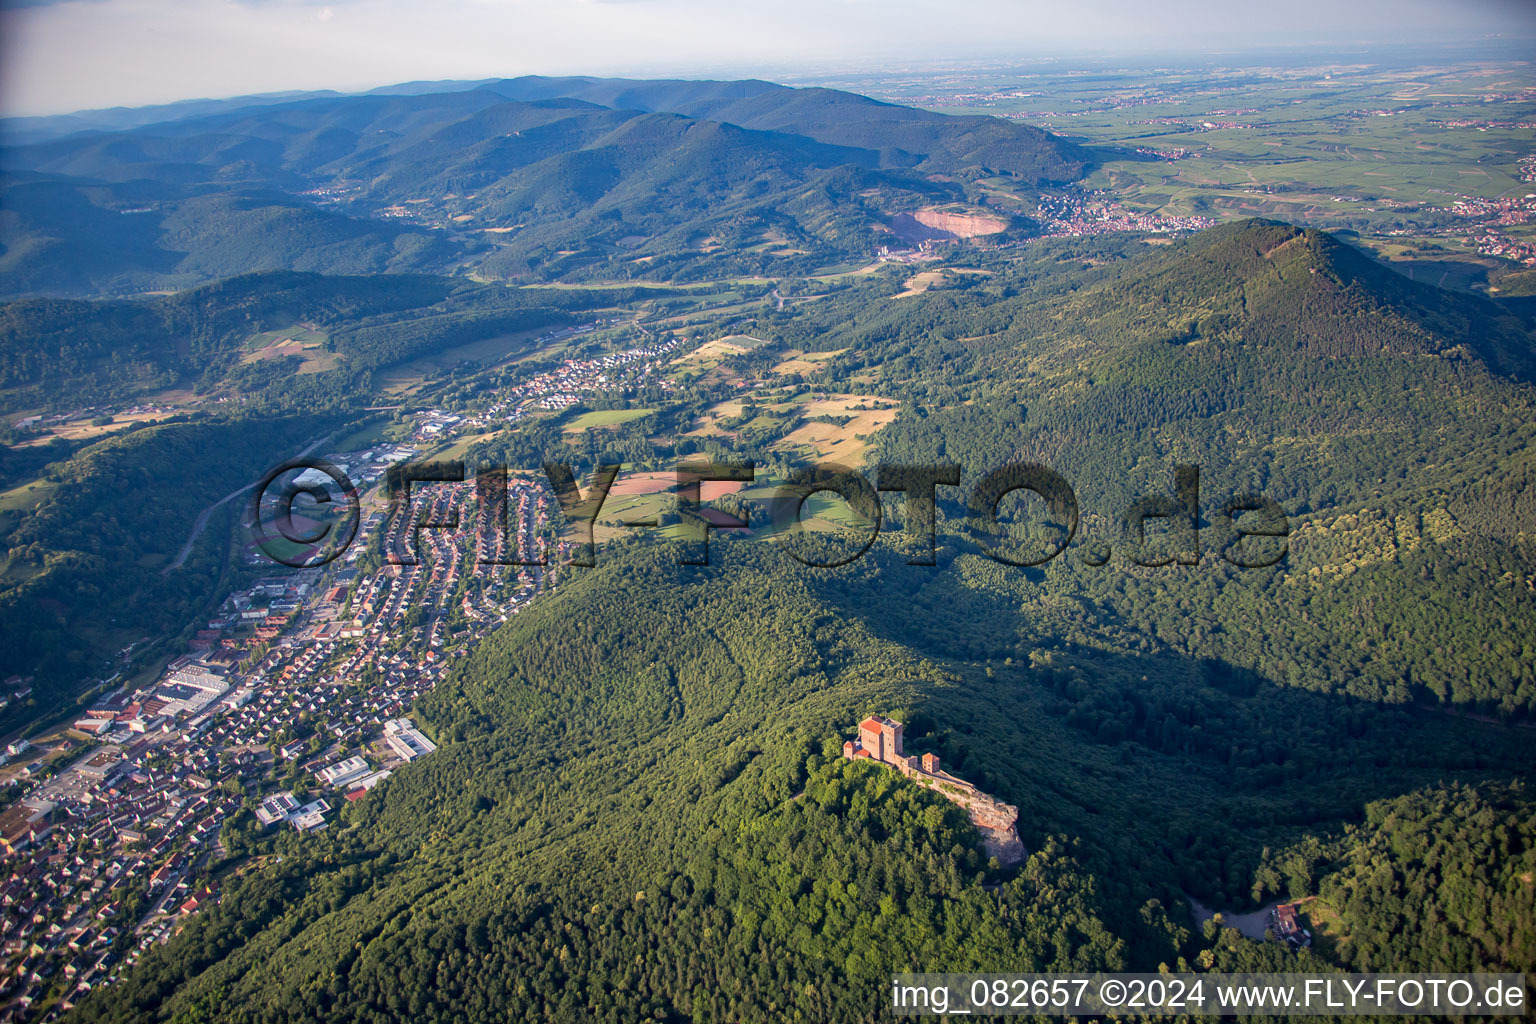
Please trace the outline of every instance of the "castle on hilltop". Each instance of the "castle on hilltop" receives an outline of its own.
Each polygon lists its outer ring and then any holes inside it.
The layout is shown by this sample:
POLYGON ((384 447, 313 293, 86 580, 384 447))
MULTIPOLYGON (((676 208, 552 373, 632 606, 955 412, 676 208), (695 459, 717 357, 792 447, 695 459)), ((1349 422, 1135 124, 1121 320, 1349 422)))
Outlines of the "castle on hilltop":
POLYGON ((903 724, 882 716, 871 716, 858 725, 858 739, 845 742, 843 748, 845 758, 854 759, 865 757, 906 770, 916 770, 921 766, 925 771, 934 772, 938 770, 939 760, 936 755, 925 755, 921 763, 918 758, 905 756, 903 749, 903 724))
POLYGON ((887 717, 874 715, 859 723, 857 739, 846 741, 843 746, 844 757, 851 760, 867 759, 896 769, 917 783, 930 787, 965 809, 982 836, 984 850, 1005 866, 1023 861, 1025 851, 1016 831, 1018 809, 980 791, 974 784, 943 771, 937 754, 927 753, 919 757, 906 755, 903 748, 903 724, 887 717))

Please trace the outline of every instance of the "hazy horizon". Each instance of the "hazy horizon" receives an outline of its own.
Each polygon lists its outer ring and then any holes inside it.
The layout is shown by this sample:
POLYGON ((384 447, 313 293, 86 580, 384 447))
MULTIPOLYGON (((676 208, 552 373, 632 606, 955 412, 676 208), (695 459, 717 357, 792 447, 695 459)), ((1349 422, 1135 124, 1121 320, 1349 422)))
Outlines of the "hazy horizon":
POLYGON ((516 77, 527 74, 580 74, 641 77, 770 77, 790 80, 823 74, 877 71, 882 63, 1015 62, 1179 54, 1190 59, 1260 57, 1281 50, 1485 45, 1508 48, 1536 39, 1536 8, 1509 0, 1482 0, 1461 4, 1372 0, 1346 8, 1314 0, 1237 12, 1213 0, 1182 0, 1153 9, 1119 0, 1078 4, 1069 12, 1035 2, 958 0, 938 19, 914 0, 789 1, 774 8, 684 0, 576 0, 546 5, 481 0, 418 11, 396 0, 253 0, 200 5, 183 0, 34 0, 4 7, 0 116, 33 116, 261 94, 323 90, 354 92, 414 81, 516 77))

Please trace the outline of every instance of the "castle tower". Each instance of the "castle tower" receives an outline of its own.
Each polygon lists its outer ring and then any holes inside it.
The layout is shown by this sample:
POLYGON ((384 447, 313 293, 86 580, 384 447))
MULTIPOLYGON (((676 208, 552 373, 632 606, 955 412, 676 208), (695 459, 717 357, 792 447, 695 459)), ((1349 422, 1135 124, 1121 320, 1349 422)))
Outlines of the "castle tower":
POLYGON ((858 727, 859 737, 858 745, 866 755, 876 760, 883 760, 884 738, 878 717, 873 716, 861 722, 858 727))
POLYGON ((882 716, 870 716, 859 724, 859 745, 866 754, 875 760, 891 764, 899 764, 904 761, 902 733, 903 724, 882 716))

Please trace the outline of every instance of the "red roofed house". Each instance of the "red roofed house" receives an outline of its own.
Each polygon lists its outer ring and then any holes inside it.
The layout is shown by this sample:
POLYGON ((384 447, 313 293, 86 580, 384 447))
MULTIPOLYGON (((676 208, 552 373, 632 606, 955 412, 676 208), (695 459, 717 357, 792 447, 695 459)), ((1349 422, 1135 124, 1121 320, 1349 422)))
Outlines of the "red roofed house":
POLYGON ((1310 936, 1302 929, 1297 904, 1284 904, 1276 907, 1273 913, 1274 931, 1278 937, 1293 944, 1302 945, 1310 945, 1310 936))

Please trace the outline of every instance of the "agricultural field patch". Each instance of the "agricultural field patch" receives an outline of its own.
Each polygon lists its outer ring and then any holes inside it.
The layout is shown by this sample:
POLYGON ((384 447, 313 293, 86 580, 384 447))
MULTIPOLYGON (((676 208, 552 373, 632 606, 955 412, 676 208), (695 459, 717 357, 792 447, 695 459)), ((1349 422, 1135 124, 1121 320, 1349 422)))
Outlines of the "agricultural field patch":
POLYGON ((656 408, 632 408, 626 409, 590 411, 581 415, 564 427, 566 433, 578 433, 588 429, 612 427, 645 418, 655 412, 656 408))
POLYGON ((808 420, 771 446, 777 450, 792 451, 819 459, 830 459, 851 465, 861 464, 873 435, 897 418, 900 402, 875 396, 836 395, 805 401, 801 407, 802 416, 808 420), (816 420, 826 416, 829 420, 816 420))

